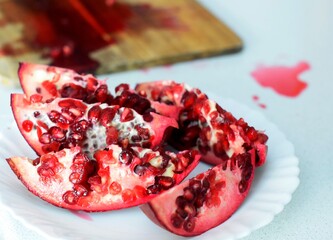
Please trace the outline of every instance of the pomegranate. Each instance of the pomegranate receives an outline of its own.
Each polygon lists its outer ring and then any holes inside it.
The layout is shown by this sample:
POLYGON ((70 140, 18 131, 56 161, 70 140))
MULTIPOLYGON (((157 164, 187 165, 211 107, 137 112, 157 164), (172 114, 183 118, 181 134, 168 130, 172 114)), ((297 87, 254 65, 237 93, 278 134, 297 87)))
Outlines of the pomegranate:
POLYGON ((136 91, 140 94, 154 101, 159 101, 172 105, 181 106, 182 109, 178 117, 179 129, 174 131, 170 143, 178 149, 184 149, 197 148, 203 156, 202 159, 211 164, 216 165, 232 157, 252 149, 256 149, 256 166, 262 165, 266 158, 267 147, 265 144, 268 138, 265 134, 248 125, 242 118, 237 120, 231 113, 226 111, 215 102, 210 99, 198 89, 170 81, 160 81, 156 82, 144 83, 136 85, 136 91), (177 141, 172 140, 177 139, 177 141))
POLYGON ((92 154, 98 149, 102 149, 111 144, 118 144, 123 147, 132 146, 138 146, 154 148, 162 143, 165 131, 169 127, 177 127, 176 120, 152 112, 143 116, 137 113, 133 109, 116 106, 109 106, 106 104, 87 104, 79 100, 68 98, 57 98, 51 101, 44 102, 35 94, 28 98, 21 94, 12 94, 11 100, 11 104, 15 119, 22 134, 29 144, 36 152, 39 155, 46 153, 76 146, 81 146, 84 153, 92 154))
POLYGON ((93 211, 104 211, 130 207, 145 203, 160 193, 180 183, 193 169, 198 164, 200 156, 197 152, 193 150, 176 153, 165 151, 160 148, 156 151, 139 147, 131 147, 123 148, 116 145, 109 145, 105 149, 95 151, 93 159, 82 152, 80 147, 76 147, 69 149, 64 149, 55 153, 47 153, 36 159, 32 160, 22 157, 15 157, 7 159, 10 166, 17 176, 30 191, 39 197, 48 202, 59 207, 76 210, 93 211))
POLYGON ((21 157, 14 157, 7 160, 13 171, 29 190, 43 199, 57 206, 76 210, 95 211, 112 210, 140 205, 145 214, 157 224, 174 233, 183 236, 193 236, 201 234, 227 220, 237 209, 247 196, 253 180, 255 167, 265 163, 268 138, 264 132, 256 130, 241 118, 237 119, 198 89, 171 81, 159 81, 139 84, 132 90, 128 84, 121 84, 115 88, 115 94, 111 95, 105 82, 97 79, 91 75, 80 75, 69 69, 22 63, 19 68, 20 83, 26 95, 12 93, 11 100, 12 110, 20 132, 40 157, 34 160, 21 157), (200 156, 203 161, 214 165, 214 167, 182 183, 180 182, 197 166, 200 156))
POLYGON ((99 80, 90 74, 86 75, 81 75, 72 70, 64 68, 28 63, 20 63, 18 74, 21 86, 25 94, 29 97, 35 94, 41 94, 45 100, 49 99, 53 99, 57 97, 68 97, 82 100, 87 103, 104 102, 109 102, 114 98, 109 92, 105 81, 99 80))
POLYGON ((218 165, 164 192, 157 196, 148 203, 141 206, 143 211, 153 222, 166 229, 176 234, 183 236, 192 236, 199 235, 227 220, 238 208, 248 194, 254 176, 255 160, 253 149, 251 152, 243 153, 231 158, 227 162, 218 165))

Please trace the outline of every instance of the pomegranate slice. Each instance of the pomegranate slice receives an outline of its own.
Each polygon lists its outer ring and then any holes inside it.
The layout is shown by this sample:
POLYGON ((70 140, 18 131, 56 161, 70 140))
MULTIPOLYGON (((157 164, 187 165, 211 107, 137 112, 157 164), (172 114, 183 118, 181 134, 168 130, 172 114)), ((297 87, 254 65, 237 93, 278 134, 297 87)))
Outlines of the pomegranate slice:
POLYGON ((159 195, 148 203, 140 207, 143 211, 153 222, 166 229, 176 234, 183 236, 192 236, 199 235, 227 220, 238 208, 244 200, 248 193, 254 176, 255 156, 253 149, 251 152, 243 153, 233 157, 223 164, 218 165, 199 175, 186 181, 159 195))
POLYGON ((137 113, 132 109, 118 106, 109 106, 106 104, 87 104, 79 100, 68 98, 57 98, 51 101, 44 102, 37 98, 38 95, 32 95, 29 100, 22 94, 12 94, 11 99, 11 104, 14 116, 21 133, 38 155, 46 153, 76 146, 81 146, 85 153, 91 154, 98 149, 102 149, 111 144, 118 144, 124 147, 128 145, 133 146, 140 146, 153 148, 161 144, 165 133, 168 127, 178 127, 176 120, 151 112, 144 116, 137 113))
POLYGON ((158 194, 172 187, 182 181, 193 169, 198 164, 200 156, 197 151, 186 151, 175 153, 164 151, 155 151, 138 147, 134 147, 122 148, 117 145, 110 145, 103 150, 97 150, 94 154, 95 161, 81 151, 80 147, 76 147, 69 149, 64 149, 58 152, 45 154, 35 160, 30 160, 23 157, 15 157, 7 159, 10 166, 17 176, 30 191, 37 196, 50 203, 59 207, 76 210, 93 211, 103 211, 112 210, 130 207, 142 204, 152 199, 158 194))
POLYGON ((90 74, 86 75, 81 75, 72 70, 64 68, 28 63, 21 63, 18 70, 18 74, 21 86, 25 94, 29 97, 35 94, 41 94, 45 100, 47 99, 59 97, 67 97, 80 99, 88 103, 103 102, 108 102, 112 100, 112 95, 108 92, 108 88, 105 81, 99 80, 90 74))
POLYGON ((211 164, 216 165, 232 157, 252 149, 256 149, 256 166, 262 165, 266 158, 267 147, 265 144, 268 138, 264 133, 248 125, 242 118, 237 120, 233 115, 222 108, 215 102, 210 99, 198 89, 170 81, 159 81, 157 82, 143 83, 136 86, 135 90, 151 100, 178 106, 182 108, 178 118, 179 130, 175 130, 172 139, 177 139, 177 141, 171 141, 171 144, 178 149, 198 148, 203 156, 203 160, 211 164))

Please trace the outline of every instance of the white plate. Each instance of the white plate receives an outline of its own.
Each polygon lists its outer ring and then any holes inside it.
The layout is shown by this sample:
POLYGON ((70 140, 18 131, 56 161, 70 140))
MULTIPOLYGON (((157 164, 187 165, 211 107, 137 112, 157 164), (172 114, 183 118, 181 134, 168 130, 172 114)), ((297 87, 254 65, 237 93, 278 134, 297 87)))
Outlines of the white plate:
MULTIPOLYGON (((2 123, 7 122, 7 126, 2 125, 0 135, 0 195, 2 202, 10 211, 13 215, 29 228, 33 229, 46 237, 73 239, 156 239, 161 240, 184 239, 160 228, 153 223, 137 208, 101 213, 83 213, 79 216, 70 211, 52 206, 30 193, 21 183, 10 169, 5 159, 11 156, 24 156, 35 157, 34 153, 21 136, 12 117, 2 118, 2 123)), ((299 184, 299 176, 298 160, 294 153, 293 146, 275 125, 270 122, 259 112, 250 109, 232 100, 215 97, 221 105, 238 117, 242 117, 252 125, 259 129, 265 130, 269 138, 268 144, 269 148, 267 162, 263 167, 257 168, 254 182, 248 197, 242 205, 230 219, 221 225, 197 237, 191 239, 213 240, 239 239, 249 234, 253 231, 270 223, 276 214, 282 211, 285 205, 291 200, 291 196, 299 184)), ((192 175, 205 170, 208 166, 201 163, 192 175)))

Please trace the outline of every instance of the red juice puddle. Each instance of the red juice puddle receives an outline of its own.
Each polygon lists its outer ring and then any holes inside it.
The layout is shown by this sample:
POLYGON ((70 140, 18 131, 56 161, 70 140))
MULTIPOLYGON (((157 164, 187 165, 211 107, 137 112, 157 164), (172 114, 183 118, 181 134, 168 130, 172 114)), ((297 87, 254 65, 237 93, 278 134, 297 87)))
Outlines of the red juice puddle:
POLYGON ((79 217, 85 220, 92 221, 93 221, 93 220, 89 214, 85 212, 73 210, 69 210, 70 212, 79 217))
POLYGON ((294 66, 290 67, 284 66, 266 66, 260 65, 256 70, 251 73, 252 77, 263 87, 271 88, 277 93, 284 96, 291 97, 297 97, 301 92, 305 90, 308 84, 300 79, 299 75, 310 68, 310 66, 307 62, 303 61, 294 66))
POLYGON ((51 65, 63 67, 71 68, 79 72, 93 72, 98 68, 99 63, 90 57, 90 53, 97 50, 113 44, 117 44, 117 34, 127 30, 133 34, 139 34, 150 28, 162 29, 183 30, 187 28, 180 22, 177 16, 178 8, 161 8, 153 7, 148 4, 133 4, 116 2, 113 0, 70 0, 66 1, 52 0, 20 0, 16 1, 4 1, 0 2, 0 7, 1 11, 4 15, 1 22, 1 27, 11 24, 19 23, 23 24, 23 37, 15 42, 0 46, 0 56, 3 55, 18 57, 23 54, 36 51, 43 53, 43 57, 52 59, 51 65))
POLYGON ((267 105, 263 103, 259 102, 259 96, 255 95, 252 97, 252 98, 254 102, 256 102, 260 108, 266 109, 267 107, 267 105))

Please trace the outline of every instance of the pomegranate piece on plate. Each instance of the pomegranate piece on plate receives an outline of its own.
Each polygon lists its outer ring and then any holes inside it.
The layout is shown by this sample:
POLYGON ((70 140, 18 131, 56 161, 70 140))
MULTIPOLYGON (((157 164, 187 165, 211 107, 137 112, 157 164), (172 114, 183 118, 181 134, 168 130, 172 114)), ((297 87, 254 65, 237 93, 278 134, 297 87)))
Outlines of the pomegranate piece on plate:
POLYGON ((92 74, 85 75, 81 75, 72 70, 64 68, 28 63, 20 63, 18 74, 21 86, 25 94, 29 97, 35 94, 40 94, 44 100, 51 99, 58 97, 68 97, 82 100, 87 103, 104 102, 109 102, 114 98, 109 92, 105 81, 97 79, 92 74))
POLYGON ((246 152, 251 149, 256 149, 256 166, 261 166, 264 162, 266 157, 267 147, 265 144, 268 138, 264 133, 247 124, 243 119, 237 119, 229 112, 225 110, 215 102, 211 100, 197 88, 192 88, 184 84, 177 83, 172 81, 158 81, 138 84, 135 89, 140 94, 154 101, 157 101, 171 105, 180 106, 181 110, 178 117, 179 129, 174 131, 171 139, 171 144, 178 149, 184 149, 197 148, 201 152, 203 160, 211 164, 216 165, 221 163, 233 156, 246 152), (176 141, 172 141, 173 139, 177 139, 176 141))
POLYGON ((176 234, 183 236, 194 236, 199 235, 227 220, 238 208, 244 200, 248 193, 254 176, 255 162, 254 150, 250 152, 240 154, 230 159, 224 164, 218 165, 162 193, 148 203, 140 206, 144 213, 156 224, 176 234))
POLYGON ((21 133, 38 155, 46 153, 76 146, 82 146, 83 152, 91 154, 98 149, 102 149, 108 145, 113 144, 118 144, 123 147, 132 146, 138 146, 154 148, 163 142, 164 134, 168 127, 178 127, 176 120, 152 112, 142 116, 134 111, 133 109, 116 106, 109 106, 106 104, 87 104, 77 99, 65 98, 57 98, 51 101, 44 102, 34 94, 28 99, 22 94, 12 94, 11 99, 11 105, 17 125, 21 133))
POLYGON ((10 166, 17 176, 30 191, 39 197, 48 202, 59 207, 76 210, 93 211, 103 211, 112 210, 130 207, 142 204, 152 199, 158 194, 178 184, 195 168, 199 161, 200 156, 197 151, 192 150, 175 153, 162 150, 156 151, 139 147, 134 147, 122 148, 117 145, 110 145, 102 150, 97 150, 94 155, 94 159, 92 159, 81 151, 80 147, 76 147, 69 149, 64 149, 55 153, 48 153, 34 160, 30 160, 24 157, 14 157, 7 159, 10 166))

